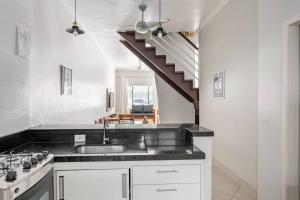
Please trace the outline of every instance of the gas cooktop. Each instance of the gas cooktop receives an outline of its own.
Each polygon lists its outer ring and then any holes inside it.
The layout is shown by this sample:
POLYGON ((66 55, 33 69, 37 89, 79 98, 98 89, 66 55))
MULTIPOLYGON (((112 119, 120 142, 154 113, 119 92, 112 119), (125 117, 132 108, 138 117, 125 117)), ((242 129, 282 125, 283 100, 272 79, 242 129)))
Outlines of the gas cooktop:
POLYGON ((0 154, 0 188, 4 189, 11 186, 19 181, 23 180, 28 176, 30 176, 45 165, 53 160, 53 155, 48 153, 47 151, 40 152, 40 153, 24 151, 25 152, 14 154, 15 153, 11 152, 8 154, 0 154))

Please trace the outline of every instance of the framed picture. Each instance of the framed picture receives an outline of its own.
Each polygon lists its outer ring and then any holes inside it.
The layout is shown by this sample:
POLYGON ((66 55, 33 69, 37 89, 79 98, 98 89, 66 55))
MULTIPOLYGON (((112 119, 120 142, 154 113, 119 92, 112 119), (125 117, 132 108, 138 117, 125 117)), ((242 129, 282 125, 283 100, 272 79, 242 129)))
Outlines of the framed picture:
POLYGON ((113 90, 112 89, 108 89, 107 87, 106 92, 106 111, 108 112, 113 110, 115 106, 115 94, 113 90))
POLYGON ((213 97, 217 99, 225 99, 225 71, 222 72, 216 73, 215 72, 213 79, 213 97))
POLYGON ((25 59, 29 60, 30 56, 30 47, 31 35, 29 31, 25 29, 20 27, 16 27, 16 54, 21 57, 25 59))
POLYGON ((72 69, 68 68, 64 66, 60 66, 61 80, 61 95, 72 95, 72 69))

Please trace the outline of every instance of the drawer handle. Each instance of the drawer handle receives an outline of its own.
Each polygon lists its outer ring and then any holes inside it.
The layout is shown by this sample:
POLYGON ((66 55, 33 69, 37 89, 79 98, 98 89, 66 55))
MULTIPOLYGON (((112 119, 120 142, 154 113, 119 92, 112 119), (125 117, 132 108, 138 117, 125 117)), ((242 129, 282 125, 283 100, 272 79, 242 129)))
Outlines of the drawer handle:
POLYGON ((179 171, 177 170, 158 170, 157 173, 176 173, 179 171))
POLYGON ((59 200, 64 200, 64 176, 59 176, 59 200))
POLYGON ((176 192, 179 190, 175 188, 172 189, 157 189, 156 192, 176 192))
POLYGON ((122 198, 127 198, 127 174, 122 174, 122 198))

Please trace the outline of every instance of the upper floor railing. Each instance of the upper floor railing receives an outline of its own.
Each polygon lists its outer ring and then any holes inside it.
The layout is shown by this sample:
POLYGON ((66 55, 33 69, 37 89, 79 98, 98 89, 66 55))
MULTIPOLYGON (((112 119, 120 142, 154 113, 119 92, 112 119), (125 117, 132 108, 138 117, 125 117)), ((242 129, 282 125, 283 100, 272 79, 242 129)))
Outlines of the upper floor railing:
POLYGON ((156 47, 157 54, 166 55, 168 63, 174 63, 176 71, 183 71, 185 74, 185 79, 193 80, 194 86, 196 88, 198 88, 199 78, 199 64, 198 51, 197 47, 189 42, 178 33, 173 32, 169 32, 169 34, 163 38, 155 37, 151 35, 146 36, 147 44, 151 46, 156 47))

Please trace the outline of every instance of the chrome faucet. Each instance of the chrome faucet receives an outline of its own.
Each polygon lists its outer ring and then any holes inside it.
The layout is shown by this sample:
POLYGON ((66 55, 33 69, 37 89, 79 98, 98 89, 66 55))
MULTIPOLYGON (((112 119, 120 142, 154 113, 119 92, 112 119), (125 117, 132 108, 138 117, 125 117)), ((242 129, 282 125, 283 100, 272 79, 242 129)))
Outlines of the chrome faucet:
POLYGON ((108 126, 108 121, 104 116, 103 121, 103 144, 109 144, 110 142, 110 138, 106 136, 106 129, 108 126))

